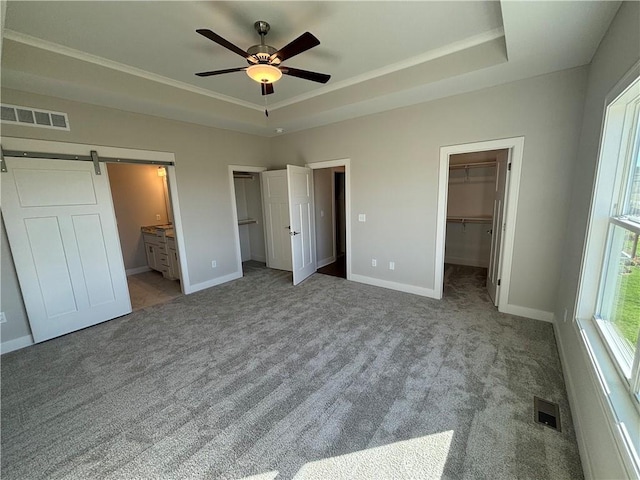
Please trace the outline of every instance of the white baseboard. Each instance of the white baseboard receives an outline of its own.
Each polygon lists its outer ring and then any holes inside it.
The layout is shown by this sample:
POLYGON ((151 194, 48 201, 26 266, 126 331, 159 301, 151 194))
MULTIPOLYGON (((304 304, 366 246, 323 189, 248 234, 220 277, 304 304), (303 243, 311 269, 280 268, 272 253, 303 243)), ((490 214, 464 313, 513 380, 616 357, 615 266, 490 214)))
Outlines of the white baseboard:
POLYGON ((459 265, 477 267, 488 268, 488 261, 480 259, 472 259, 460 257, 455 257, 445 256, 445 263, 459 265))
POLYGON ((418 295, 426 297, 438 299, 440 298, 438 294, 435 290, 417 286, 379 279, 356 274, 350 274, 349 280, 357 282, 389 289, 418 295))
POLYGON ((127 276, 134 275, 150 271, 152 270, 147 266, 142 266, 140 267, 132 268, 126 270, 126 274, 127 276))
POLYGON ((252 260, 257 261, 262 263, 266 263, 266 257, 252 254, 251 259, 252 260))
POLYGON ((554 323, 554 313, 546 311, 519 306, 517 305, 507 304, 501 309, 499 309, 500 312, 523 317, 539 320, 547 322, 554 323))
POLYGON ((324 259, 320 260, 317 261, 317 267, 318 269, 335 262, 336 261, 336 257, 335 256, 331 256, 324 259))
POLYGON ((3 354, 18 350, 34 344, 32 335, 28 335, 7 341, 0 344, 0 354, 3 354))
POLYGON ((185 294, 189 294, 225 283, 242 277, 242 272, 235 272, 225 276, 216 278, 208 281, 192 285, 185 285, 184 292, 185 294))

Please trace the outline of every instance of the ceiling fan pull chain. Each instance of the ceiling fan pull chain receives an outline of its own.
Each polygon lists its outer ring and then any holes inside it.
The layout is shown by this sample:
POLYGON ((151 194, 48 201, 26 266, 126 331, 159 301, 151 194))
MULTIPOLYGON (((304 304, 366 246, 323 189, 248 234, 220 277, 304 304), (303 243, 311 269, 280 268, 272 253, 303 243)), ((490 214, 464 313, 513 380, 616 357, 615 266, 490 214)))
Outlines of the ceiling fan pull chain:
POLYGON ((265 115, 268 119, 269 115, 267 107, 267 96, 264 96, 265 104, 265 115))

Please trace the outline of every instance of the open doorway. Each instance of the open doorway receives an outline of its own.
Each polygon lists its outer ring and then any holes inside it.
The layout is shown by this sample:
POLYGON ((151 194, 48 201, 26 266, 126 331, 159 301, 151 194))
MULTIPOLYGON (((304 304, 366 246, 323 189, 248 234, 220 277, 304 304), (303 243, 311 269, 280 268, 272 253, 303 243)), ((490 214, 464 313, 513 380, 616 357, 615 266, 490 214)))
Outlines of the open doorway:
POLYGON ((496 304, 497 271, 502 221, 509 149, 500 149, 449 155, 449 170, 444 268, 444 296, 454 295, 461 291, 476 290, 483 293, 486 285, 486 295, 481 294, 481 298, 489 298, 494 305, 496 304))
POLYGON ((266 261, 265 229, 264 230, 262 193, 260 173, 267 170, 263 167, 229 165, 229 171, 232 205, 232 211, 234 222, 237 226, 235 233, 236 238, 237 264, 238 271, 245 273, 247 269, 254 265, 264 266, 266 261))
POLYGON ((134 311, 165 302, 182 295, 180 271, 167 173, 165 167, 150 164, 108 163, 107 166, 111 191, 132 309, 134 311))
POLYGON ((316 234, 316 246, 317 272, 323 274, 339 277, 346 278, 346 226, 345 203, 345 166, 339 166, 314 170, 314 191, 316 234))
POLYGON ((286 169, 268 171, 265 167, 229 165, 229 175, 233 220, 240 224, 236 232, 237 256, 237 272, 243 272, 243 262, 265 262, 268 268, 291 271, 295 286, 317 270, 317 265, 326 266, 340 259, 344 264, 344 277, 350 279, 350 228, 348 220, 350 209, 349 172, 349 159, 313 163, 303 167, 288 165, 286 169), (327 220, 326 237, 321 243, 322 251, 318 252, 316 230, 318 218, 327 220), (317 170, 327 170, 324 174, 326 188, 320 190, 312 173, 317 170), (243 222, 255 229, 256 241, 241 232, 243 222), (321 191, 323 196, 322 205, 316 208, 314 199, 321 191), (336 181, 338 185, 337 194, 335 186, 336 181))
POLYGON ((440 148, 440 166, 437 221, 435 287, 440 299, 445 291, 445 281, 451 287, 451 275, 456 273, 484 291, 488 300, 502 312, 509 310, 508 302, 520 175, 524 143, 523 136, 505 139, 444 147, 440 148))

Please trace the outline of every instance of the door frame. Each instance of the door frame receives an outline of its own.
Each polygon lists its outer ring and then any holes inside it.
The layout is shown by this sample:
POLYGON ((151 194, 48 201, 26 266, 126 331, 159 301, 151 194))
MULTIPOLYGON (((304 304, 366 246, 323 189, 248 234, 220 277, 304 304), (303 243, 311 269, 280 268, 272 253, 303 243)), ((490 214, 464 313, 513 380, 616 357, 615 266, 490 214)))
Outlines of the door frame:
POLYGON ((503 235, 500 249, 499 272, 500 285, 497 292, 498 302, 498 311, 505 312, 508 308, 508 304, 517 214, 517 209, 524 145, 524 136, 447 146, 440 147, 440 154, 438 198, 438 204, 436 224, 436 249, 434 289, 439 300, 443 295, 444 266, 449 169, 449 160, 451 155, 484 151, 505 149, 509 150, 509 162, 511 166, 507 182, 504 203, 505 214, 504 219, 503 235))
MULTIPOLYGON (((12 137, 2 137, 2 147, 6 150, 18 150, 56 154, 85 156, 92 150, 97 151, 99 157, 122 158, 147 161, 151 164, 155 161, 175 163, 175 155, 170 152, 165 152, 86 144, 51 141, 12 137)), ((179 258, 181 274, 180 286, 183 294, 191 293, 190 288, 189 273, 187 267, 187 255, 185 247, 176 176, 174 165, 165 165, 169 181, 169 187, 174 223, 174 228, 179 258)), ((113 210, 113 199, 111 199, 112 208, 113 210)))
MULTIPOLYGON (((236 249, 236 265, 237 273, 242 277, 243 275, 240 239, 238 224, 237 206, 234 177, 234 172, 243 172, 256 173, 258 174, 267 170, 266 167, 235 165, 228 165, 228 171, 231 199, 231 204, 234 236, 236 249)), ((262 191, 261 194, 261 199, 263 214, 262 223, 262 227, 264 231, 264 203, 262 200, 262 191)), ((262 185, 259 186, 262 190, 262 185)), ((266 241, 266 234, 265 236, 265 243, 266 241)))
MULTIPOLYGON (((351 267, 352 263, 351 246, 351 167, 349 158, 340 159, 308 163, 305 165, 313 170, 337 167, 344 167, 345 171, 345 218, 346 240, 345 250, 346 260, 346 279, 351 281, 352 272, 351 267)), ((337 255, 335 244, 335 233, 334 236, 334 254, 337 255)), ((335 218, 333 222, 335 227, 335 218)))

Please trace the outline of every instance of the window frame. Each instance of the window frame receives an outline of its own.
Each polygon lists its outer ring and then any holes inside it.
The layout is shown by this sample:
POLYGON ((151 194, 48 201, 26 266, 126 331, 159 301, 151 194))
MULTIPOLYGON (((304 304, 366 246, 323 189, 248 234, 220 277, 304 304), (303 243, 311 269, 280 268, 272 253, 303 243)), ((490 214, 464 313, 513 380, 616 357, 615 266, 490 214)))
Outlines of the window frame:
MULTIPOLYGON (((626 162, 620 162, 621 155, 629 158, 629 151, 622 152, 620 147, 623 143, 623 122, 626 105, 640 97, 640 61, 638 61, 606 96, 603 107, 603 117, 589 215, 584 244, 576 300, 574 306, 573 324, 585 354, 590 364, 590 373, 599 393, 598 398, 610 427, 622 460, 631 478, 640 477, 640 429, 636 428, 640 421, 640 396, 635 394, 640 386, 640 372, 638 348, 628 377, 624 375, 611 350, 611 346, 606 337, 609 332, 599 324, 596 315, 600 307, 600 292, 606 267, 612 227, 612 217, 616 217, 628 190, 628 184, 622 182, 626 162), (629 101, 622 110, 616 101, 630 91, 629 101), (611 158, 617 159, 613 169, 611 158)), ((624 224, 630 219, 614 219, 624 224)))
MULTIPOLYGON (((621 338, 609 320, 602 316, 605 301, 607 277, 611 270, 611 253, 616 227, 640 236, 640 224, 627 216, 632 191, 633 171, 637 166, 637 160, 640 147, 640 92, 626 103, 622 124, 613 127, 620 129, 620 148, 616 160, 616 176, 614 182, 607 231, 607 238, 603 253, 598 290, 593 319, 618 372, 629 388, 630 395, 634 398, 638 410, 640 413, 640 386, 637 380, 640 376, 638 371, 640 352, 640 335, 636 342, 635 352, 631 351, 621 338)), ((617 97, 607 105, 607 113, 620 99, 624 100, 624 96, 633 87, 640 91, 640 76, 617 97)), ((603 137, 610 133, 606 130, 608 125, 605 119, 603 137)))

